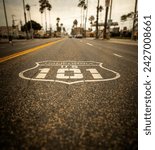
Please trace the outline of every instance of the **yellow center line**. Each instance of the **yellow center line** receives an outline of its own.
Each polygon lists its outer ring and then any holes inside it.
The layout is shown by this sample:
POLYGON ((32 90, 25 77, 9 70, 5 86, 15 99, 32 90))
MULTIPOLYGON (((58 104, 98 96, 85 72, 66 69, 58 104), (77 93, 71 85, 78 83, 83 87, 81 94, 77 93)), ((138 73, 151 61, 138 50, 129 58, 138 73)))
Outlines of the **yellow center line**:
POLYGON ((11 55, 0 58, 0 63, 4 62, 11 59, 24 55, 38 50, 46 47, 57 43, 62 41, 65 39, 62 39, 48 43, 38 46, 25 50, 23 50, 23 51, 12 54, 11 55))

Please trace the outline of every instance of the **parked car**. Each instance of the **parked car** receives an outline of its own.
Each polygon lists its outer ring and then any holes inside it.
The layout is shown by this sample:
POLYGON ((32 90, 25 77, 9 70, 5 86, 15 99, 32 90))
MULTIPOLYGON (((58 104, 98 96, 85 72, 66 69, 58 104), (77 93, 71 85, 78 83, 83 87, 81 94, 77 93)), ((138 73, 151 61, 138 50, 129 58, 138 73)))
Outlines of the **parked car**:
POLYGON ((77 33, 76 38, 83 38, 83 35, 82 34, 78 34, 77 33))

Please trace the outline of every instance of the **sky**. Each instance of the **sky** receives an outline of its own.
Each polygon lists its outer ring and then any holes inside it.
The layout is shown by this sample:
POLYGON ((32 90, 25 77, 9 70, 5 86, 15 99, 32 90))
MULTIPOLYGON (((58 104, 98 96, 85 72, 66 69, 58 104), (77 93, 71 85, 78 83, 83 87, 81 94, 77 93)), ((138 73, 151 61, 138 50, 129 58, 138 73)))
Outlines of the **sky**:
MULTIPOLYGON (((73 23, 73 22, 76 18, 78 21, 78 26, 80 25, 81 19, 81 9, 77 6, 79 2, 79 0, 49 0, 50 4, 52 5, 51 16, 51 21, 52 29, 55 30, 56 24, 56 18, 59 17, 60 19, 60 23, 63 23, 64 26, 68 32, 69 32, 72 27, 73 23)), ((129 21, 125 23, 120 22, 120 17, 124 14, 126 14, 132 11, 134 11, 134 8, 135 0, 113 0, 112 13, 112 19, 115 23, 115 21, 119 22, 120 27, 121 26, 126 26, 130 28, 131 28, 133 22, 129 21)), ((25 23, 24 22, 23 1, 24 0, 5 0, 6 8, 7 12, 8 22, 11 27, 12 23, 12 15, 15 15, 16 25, 18 25, 20 20, 22 20, 23 25, 25 23)), ((39 0, 25 0, 25 4, 29 4, 31 7, 31 19, 41 24, 41 15, 39 11, 39 0)), ((97 0, 88 0, 89 4, 88 5, 88 19, 92 14, 96 19, 96 12, 97 0)), ((2 26, 6 25, 5 21, 3 5, 2 0, 0 0, 0 26, 2 26)), ((102 5, 104 9, 100 14, 99 17, 99 22, 103 22, 104 21, 105 13, 105 0, 100 0, 100 5, 102 5)), ((47 21, 49 25, 48 12, 47 10, 47 12, 47 21)), ((90 27, 90 23, 88 20, 87 25, 87 27, 90 27)), ((27 14, 28 19, 29 21, 29 18, 27 14)), ((43 18, 45 17, 43 14, 43 18)), ((44 23, 43 26, 45 26, 44 23)))

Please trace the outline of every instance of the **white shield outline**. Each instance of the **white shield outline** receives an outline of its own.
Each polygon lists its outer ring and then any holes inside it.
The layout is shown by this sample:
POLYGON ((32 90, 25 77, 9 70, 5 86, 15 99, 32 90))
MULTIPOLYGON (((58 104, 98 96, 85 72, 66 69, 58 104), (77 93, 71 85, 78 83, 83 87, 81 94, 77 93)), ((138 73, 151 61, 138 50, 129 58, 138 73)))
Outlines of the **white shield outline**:
POLYGON ((117 72, 102 66, 104 64, 100 62, 90 61, 57 61, 45 60, 47 61, 35 62, 36 64, 37 65, 33 67, 25 70, 19 73, 19 77, 26 80, 37 81, 50 82, 54 82, 67 84, 69 85, 77 83, 92 82, 99 82, 103 81, 102 82, 115 80, 119 78, 120 78, 120 74, 117 72), (101 67, 102 69, 106 70, 115 74, 115 77, 111 78, 102 79, 94 80, 83 80, 68 82, 59 80, 47 79, 40 79, 25 77, 24 74, 25 72, 35 69, 39 66, 40 63, 47 63, 49 62, 53 62, 58 63, 62 62, 66 63, 64 62, 68 63, 66 62, 73 63, 95 63, 99 64, 97 66, 101 67))

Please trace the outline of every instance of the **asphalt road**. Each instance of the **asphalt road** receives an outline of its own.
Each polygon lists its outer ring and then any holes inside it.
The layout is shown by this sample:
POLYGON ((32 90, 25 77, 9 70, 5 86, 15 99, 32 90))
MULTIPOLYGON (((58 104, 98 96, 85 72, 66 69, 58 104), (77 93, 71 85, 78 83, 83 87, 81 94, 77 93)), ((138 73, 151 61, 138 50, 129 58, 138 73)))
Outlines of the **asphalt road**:
MULTIPOLYGON (((57 150, 132 150, 136 150, 138 146, 138 89, 137 85, 138 79, 138 51, 137 45, 126 43, 108 42, 108 41, 84 39, 69 39, 67 38, 57 43, 46 46, 27 54, 16 57, 0 63, 0 146, 2 150, 57 150)), ((42 40, 39 40, 34 43, 30 41, 26 44, 18 43, 16 47, 10 48, 6 45, 0 52, 1 58, 8 55, 37 46, 46 42, 41 43, 42 40)), ((0 47, 5 46, 0 44, 0 47)))

